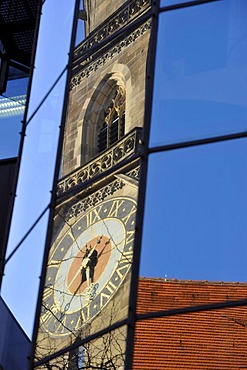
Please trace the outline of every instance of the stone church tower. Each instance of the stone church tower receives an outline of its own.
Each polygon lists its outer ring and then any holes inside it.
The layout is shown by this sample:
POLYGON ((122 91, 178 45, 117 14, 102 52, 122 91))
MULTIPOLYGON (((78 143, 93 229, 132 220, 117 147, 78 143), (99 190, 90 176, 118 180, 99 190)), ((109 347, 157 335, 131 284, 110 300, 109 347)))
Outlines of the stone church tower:
MULTIPOLYGON (((97 155, 99 151, 98 142, 104 123, 110 130, 111 122, 116 115, 124 115, 125 124, 118 139, 137 127, 142 127, 143 123, 145 88, 145 82, 146 62, 149 38, 150 19, 143 24, 135 25, 138 15, 142 14, 149 6, 150 1, 146 0, 139 1, 107 0, 94 1, 87 0, 84 5, 87 11, 86 32, 87 38, 75 51, 74 76, 72 80, 64 147, 63 170, 63 176, 79 167, 97 155), (127 30, 122 32, 127 26, 127 30)), ((107 146, 113 144, 108 141, 107 146)))
POLYGON ((39 329, 36 347, 36 364, 42 364, 43 359, 48 358, 45 367, 36 368, 49 368, 55 363, 59 363, 62 369, 83 369, 89 368, 120 369, 124 364, 125 345, 131 271, 135 230, 135 220, 139 179, 139 159, 141 152, 141 139, 144 111, 146 63, 149 44, 151 21, 148 15, 150 8, 150 0, 84 0, 86 38, 75 50, 67 113, 61 169, 61 178, 58 184, 56 215, 54 221, 53 239, 48 260, 39 329), (139 16, 147 14, 141 21, 139 16), (114 330, 106 331, 114 325, 114 330), (59 350, 59 359, 55 356, 59 350))

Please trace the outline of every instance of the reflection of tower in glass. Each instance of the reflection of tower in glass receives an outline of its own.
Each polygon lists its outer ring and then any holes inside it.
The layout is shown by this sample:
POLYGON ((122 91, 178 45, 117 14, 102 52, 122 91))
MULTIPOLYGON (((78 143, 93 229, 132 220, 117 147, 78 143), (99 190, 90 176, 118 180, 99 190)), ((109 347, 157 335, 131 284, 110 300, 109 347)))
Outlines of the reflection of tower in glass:
MULTIPOLYGON (((82 358, 88 368, 118 368, 124 364, 126 332, 124 324, 128 317, 131 269, 133 255, 140 167, 141 138, 143 121, 145 90, 146 58, 148 52, 151 22, 146 16, 139 23, 139 16, 149 13, 151 1, 147 0, 141 2, 120 0, 99 1, 85 0, 84 4, 88 21, 86 25, 87 40, 78 45, 75 51, 65 129, 61 169, 62 177, 58 185, 58 199, 56 211, 56 232, 50 254, 46 286, 52 286, 50 310, 47 314, 47 300, 43 299, 42 324, 40 338, 45 337, 38 359, 55 351, 66 350, 77 337, 80 341, 103 330, 106 334, 98 338, 84 347, 82 358), (116 30, 119 38, 108 44, 108 36, 112 37, 116 30), (110 329, 119 323, 121 327, 113 331, 110 329), (85 60, 85 50, 89 58, 85 60), (47 315, 51 322, 47 323, 47 315)), ((77 347, 74 354, 80 358, 81 352, 77 347)))

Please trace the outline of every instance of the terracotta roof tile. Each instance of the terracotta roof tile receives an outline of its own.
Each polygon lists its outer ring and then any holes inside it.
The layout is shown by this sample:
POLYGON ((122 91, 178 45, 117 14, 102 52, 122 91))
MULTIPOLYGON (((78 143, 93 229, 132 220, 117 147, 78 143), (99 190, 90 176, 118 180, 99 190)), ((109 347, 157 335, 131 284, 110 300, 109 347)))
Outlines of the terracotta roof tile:
MULTIPOLYGON (((186 369, 247 369, 247 307, 237 307, 235 308, 227 308, 210 311, 205 311, 141 321, 137 321, 135 345, 133 370, 186 369)), ((139 283, 138 306, 138 314, 158 310, 170 309, 231 300, 238 299, 243 299, 247 297, 247 284, 233 283, 214 283, 203 281, 185 281, 141 278, 139 283)))

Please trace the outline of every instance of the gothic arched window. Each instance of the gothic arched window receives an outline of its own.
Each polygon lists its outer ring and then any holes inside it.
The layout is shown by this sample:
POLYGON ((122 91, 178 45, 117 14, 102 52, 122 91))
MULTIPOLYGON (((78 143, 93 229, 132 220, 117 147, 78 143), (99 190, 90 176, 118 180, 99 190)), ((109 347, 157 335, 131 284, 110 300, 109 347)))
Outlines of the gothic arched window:
POLYGON ((116 86, 116 90, 113 99, 111 99, 111 103, 107 106, 104 112, 104 119, 100 127, 98 135, 98 153, 103 151, 116 142, 122 137, 124 136, 125 128, 125 93, 124 89, 120 86, 116 86))

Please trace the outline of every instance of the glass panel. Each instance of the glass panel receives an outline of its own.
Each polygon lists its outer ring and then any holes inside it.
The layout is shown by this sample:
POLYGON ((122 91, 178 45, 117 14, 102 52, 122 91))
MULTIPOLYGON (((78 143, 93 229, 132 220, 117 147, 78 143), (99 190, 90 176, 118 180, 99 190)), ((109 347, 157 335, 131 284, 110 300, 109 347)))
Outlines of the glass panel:
MULTIPOLYGON (((246 321, 246 307, 223 309, 212 311, 197 312, 184 315, 178 315, 156 319, 137 322, 136 329, 133 370, 182 369, 241 369, 246 367, 247 357, 245 329, 246 321)), ((149 304, 153 305, 154 301, 161 307, 160 298, 154 294, 149 298, 149 304)), ((236 284, 234 289, 241 289, 246 296, 246 287, 239 286, 236 284)), ((176 293, 176 288, 174 288, 170 302, 174 301, 176 293)), ((225 290, 225 295, 229 291, 226 285, 225 290)), ((149 309, 147 304, 144 309, 149 309)))
POLYGON ((247 86, 244 82, 247 74, 247 25, 245 21, 247 16, 247 2, 240 0, 224 0, 186 8, 160 14, 156 65, 151 134, 150 142, 151 146, 231 133, 241 131, 247 131, 247 86))
POLYGON ((52 91, 27 128, 17 189, 17 196, 15 203, 7 254, 8 256, 12 250, 50 202, 54 171, 61 116, 66 78, 65 73, 60 81, 52 91))
POLYGON ((79 14, 79 18, 77 24, 77 28, 75 44, 76 46, 81 42, 84 40, 85 36, 85 23, 86 13, 84 13, 83 8, 83 2, 80 2, 79 6, 80 6, 79 14))
MULTIPOLYGON (((76 349, 56 358, 48 363, 35 367, 35 369, 50 369, 55 365, 57 369, 66 369, 81 370, 86 369, 123 370, 124 366, 126 342, 126 327, 123 326, 100 337, 81 346, 76 349)), ((77 340, 81 338, 78 337, 77 340)))
MULTIPOLYGON (((39 286, 41 269, 46 233, 48 217, 48 210, 21 246, 14 256, 10 259, 5 268, 5 273, 3 280, 1 294, 15 318, 27 334, 29 338, 31 338, 33 327, 39 286)), ((17 231, 19 225, 15 224, 17 231)), ((25 217, 24 210, 23 212, 23 217, 25 217)))
POLYGON ((68 55, 70 44, 72 25, 74 13, 75 2, 71 2, 63 1, 57 4, 57 0, 49 0, 44 2, 42 9, 42 12, 37 49, 35 60, 35 66, 32 87, 32 92, 29 105, 28 114, 28 119, 54 83, 67 64, 68 62, 68 55))
MULTIPOLYGON (((47 269, 38 337, 36 357, 40 359, 73 343, 77 337, 83 338, 127 318, 129 297, 130 276, 135 230, 136 201, 138 190, 139 167, 135 161, 132 166, 106 184, 104 175, 97 183, 98 190, 92 193, 88 187, 67 199, 66 204, 60 205, 58 200, 54 227, 53 242, 51 247, 47 269)), ((120 147, 120 144, 116 144, 112 149, 115 154, 120 147)), ((67 180, 73 185, 72 176, 68 176, 67 180)), ((100 161, 97 156, 94 161, 95 166, 100 161)), ((84 170, 79 170, 82 177, 84 170)), ((106 163, 110 163, 108 158, 106 163)))
POLYGON ((188 0, 160 0, 160 7, 165 6, 180 4, 188 2, 188 0))
POLYGON ((7 85, 7 89, 5 93, 0 96, 0 159, 13 157, 18 155, 19 144, 20 138, 21 125, 21 121, 23 117, 26 101, 26 93, 28 78, 19 78, 17 79, 9 80, 7 85))
POLYGON ((245 175, 247 168, 246 149, 247 139, 238 140, 184 149, 151 155, 149 159, 149 163, 141 263, 141 276, 168 279, 185 279, 219 281, 246 281, 247 233, 246 223, 247 215, 247 180, 245 175))
MULTIPOLYGON (((7 250, 7 258, 26 233, 50 202, 57 148, 65 84, 66 80, 66 75, 64 75, 52 91, 27 128, 17 189, 17 196, 15 202, 7 250)), ((35 287, 27 291, 25 304, 28 302, 26 309, 21 309, 19 294, 24 291, 26 285, 29 286, 36 275, 40 273, 41 260, 43 255, 44 240, 46 233, 47 223, 45 222, 38 226, 38 231, 34 230, 35 237, 27 246, 27 241, 21 246, 17 257, 12 257, 7 266, 3 280, 2 296, 27 333, 31 335, 33 321, 29 318, 33 318, 37 296, 38 281, 34 281, 35 287), (26 265, 26 259, 30 260, 30 253, 28 249, 32 245, 31 249, 38 257, 33 257, 37 263, 30 261, 32 268, 28 269, 26 265), (23 268, 23 261, 25 261, 25 268, 23 268), (17 268, 22 268, 20 273, 17 268)))

